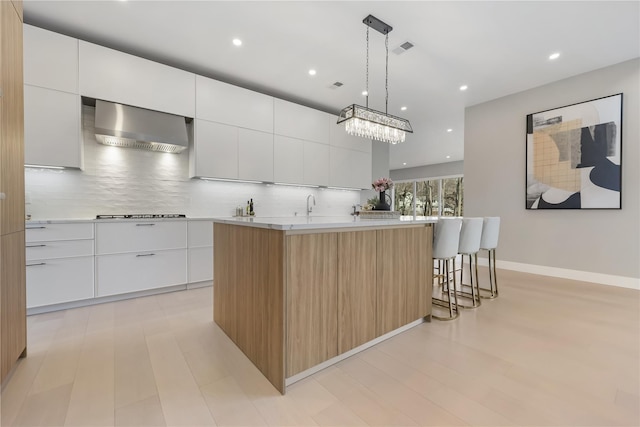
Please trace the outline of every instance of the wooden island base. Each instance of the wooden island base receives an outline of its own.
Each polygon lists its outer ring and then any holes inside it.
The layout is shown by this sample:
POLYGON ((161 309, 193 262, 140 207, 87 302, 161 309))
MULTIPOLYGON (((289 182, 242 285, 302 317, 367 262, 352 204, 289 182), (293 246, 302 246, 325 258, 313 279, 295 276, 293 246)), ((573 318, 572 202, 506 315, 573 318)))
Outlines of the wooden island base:
POLYGON ((388 226, 368 226, 361 221, 357 227, 282 230, 225 221, 214 223, 214 320, 276 388, 284 395, 286 386, 304 372, 364 345, 377 340, 431 315, 432 263, 432 224, 427 222, 401 224, 392 220, 388 226))

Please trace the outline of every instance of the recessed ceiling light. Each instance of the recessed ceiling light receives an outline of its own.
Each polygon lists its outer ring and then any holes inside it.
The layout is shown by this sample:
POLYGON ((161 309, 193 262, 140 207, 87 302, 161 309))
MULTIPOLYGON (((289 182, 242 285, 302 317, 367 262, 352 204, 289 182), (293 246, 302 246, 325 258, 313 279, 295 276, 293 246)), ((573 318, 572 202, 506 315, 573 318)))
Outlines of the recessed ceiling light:
POLYGON ((238 39, 239 38, 234 38, 232 41, 232 43, 236 46, 241 46, 242 44, 242 40, 238 39))
POLYGON ((450 128, 446 130, 448 131, 446 132, 451 132, 454 130, 450 128))
POLYGON ((362 91, 362 95, 364 96, 368 96, 368 92, 365 90, 366 91, 362 91))
POLYGON ((406 106, 402 106, 401 109, 403 111, 407 110, 407 107, 406 106))
POLYGON ((407 163, 405 162, 403 162, 403 165, 407 165, 407 163))
POLYGON ((556 52, 552 54, 549 57, 550 60, 554 60, 558 58, 559 58, 560 54, 561 53, 556 52))
POLYGON ((314 76, 316 75, 316 71, 315 69, 311 69, 308 71, 309 75, 314 76))
POLYGON ((464 91, 468 89, 468 86, 467 85, 463 85, 458 88, 462 91, 464 91))
POLYGON ((447 155, 446 158, 448 159, 452 156, 449 155, 447 155))

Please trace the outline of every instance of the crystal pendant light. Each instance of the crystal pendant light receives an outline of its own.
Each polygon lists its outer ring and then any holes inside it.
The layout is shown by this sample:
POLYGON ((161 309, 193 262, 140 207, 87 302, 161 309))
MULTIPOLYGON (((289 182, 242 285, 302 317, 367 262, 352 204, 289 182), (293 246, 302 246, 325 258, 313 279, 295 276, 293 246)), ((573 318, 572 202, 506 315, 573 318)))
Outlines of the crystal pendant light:
POLYGON ((352 135, 394 144, 404 142, 406 138, 406 133, 414 133, 408 120, 388 114, 388 34, 393 28, 370 14, 362 22, 367 25, 366 40, 367 44, 366 57, 366 107, 354 104, 348 106, 341 110, 337 123, 344 123, 346 132, 352 135), (369 91, 368 85, 369 77, 369 28, 372 28, 385 35, 386 63, 385 76, 385 112, 376 111, 368 107, 369 91))

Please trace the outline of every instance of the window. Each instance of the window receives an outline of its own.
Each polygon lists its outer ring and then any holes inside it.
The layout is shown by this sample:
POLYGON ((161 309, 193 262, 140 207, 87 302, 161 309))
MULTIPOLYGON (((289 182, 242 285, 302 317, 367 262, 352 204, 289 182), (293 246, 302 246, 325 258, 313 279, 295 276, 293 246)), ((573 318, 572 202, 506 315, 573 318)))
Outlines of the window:
POLYGON ((413 207, 414 193, 413 182, 404 182, 402 183, 398 183, 394 185, 394 196, 395 210, 400 212, 401 216, 413 215, 413 207))
POLYGON ((462 176, 457 178, 453 178, 443 179, 442 181, 443 199, 442 197, 443 205, 442 216, 463 216, 463 180, 462 176))
POLYGON ((402 217, 413 216, 414 202, 417 216, 463 216, 463 177, 453 177, 451 178, 435 179, 422 181, 396 182, 394 188, 394 210, 399 211, 402 217))

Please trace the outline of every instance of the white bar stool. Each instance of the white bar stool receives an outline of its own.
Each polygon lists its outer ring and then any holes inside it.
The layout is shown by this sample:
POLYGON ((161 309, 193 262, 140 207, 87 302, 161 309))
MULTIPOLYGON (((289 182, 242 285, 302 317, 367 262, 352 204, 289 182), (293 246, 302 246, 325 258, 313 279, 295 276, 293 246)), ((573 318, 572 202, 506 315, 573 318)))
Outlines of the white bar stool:
POLYGON ((444 296, 446 291, 446 299, 432 297, 433 304, 449 309, 449 317, 443 317, 432 315, 433 318, 440 320, 455 320, 459 315, 459 311, 457 299, 457 295, 455 271, 455 259, 458 253, 459 240, 462 221, 460 218, 440 218, 435 225, 433 241, 433 260, 444 261, 444 275, 440 276, 443 287, 442 291, 444 296), (452 262, 452 268, 449 267, 452 262), (452 286, 450 286, 452 277, 452 286))
POLYGON ((480 249, 487 250, 488 254, 489 275, 490 287, 489 289, 479 287, 479 290, 489 292, 489 295, 482 295, 480 298, 493 299, 498 297, 498 287, 496 273, 496 268, 495 251, 498 244, 500 225, 500 217, 485 217, 484 220, 480 245, 480 249))
POLYGON ((458 252, 462 258, 460 270, 461 280, 460 279, 461 289, 457 294, 463 298, 471 298, 471 306, 459 304, 461 308, 478 308, 481 304, 477 265, 477 254, 480 250, 484 219, 480 218, 463 218, 459 241, 459 247, 458 252), (462 282, 462 278, 464 267, 464 260, 465 256, 469 256, 469 284, 467 285, 462 282), (463 291, 465 287, 470 288, 470 293, 463 291), (475 264, 475 275, 473 268, 475 264))

